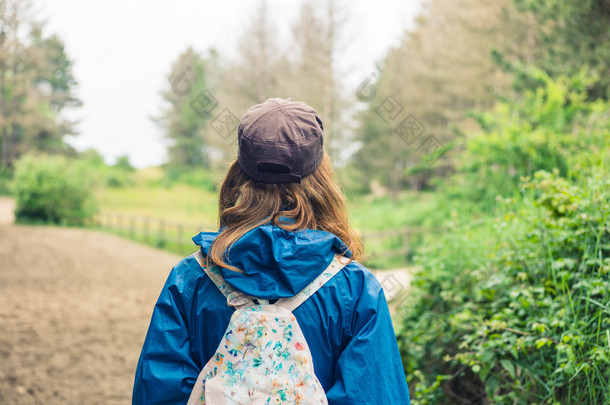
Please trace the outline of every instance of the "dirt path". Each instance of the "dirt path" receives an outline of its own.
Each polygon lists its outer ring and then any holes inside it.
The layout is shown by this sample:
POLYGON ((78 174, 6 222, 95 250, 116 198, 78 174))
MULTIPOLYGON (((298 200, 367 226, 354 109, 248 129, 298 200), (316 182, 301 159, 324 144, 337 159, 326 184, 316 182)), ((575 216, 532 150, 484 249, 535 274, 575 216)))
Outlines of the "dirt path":
POLYGON ((79 229, 19 226, 2 224, 0 228, 0 404, 130 404, 133 375, 152 309, 168 272, 180 258, 106 234, 79 229))
POLYGON ((4 196, 0 196, 0 224, 12 224, 14 221, 14 214, 15 204, 13 199, 9 197, 4 196))
MULTIPOLYGON (((181 258, 110 235, 82 229, 12 225, 13 200, 0 196, 0 404, 129 404, 136 364, 154 304, 170 269, 181 258)), ((406 270, 375 272, 389 298, 404 291, 410 279, 406 270)))

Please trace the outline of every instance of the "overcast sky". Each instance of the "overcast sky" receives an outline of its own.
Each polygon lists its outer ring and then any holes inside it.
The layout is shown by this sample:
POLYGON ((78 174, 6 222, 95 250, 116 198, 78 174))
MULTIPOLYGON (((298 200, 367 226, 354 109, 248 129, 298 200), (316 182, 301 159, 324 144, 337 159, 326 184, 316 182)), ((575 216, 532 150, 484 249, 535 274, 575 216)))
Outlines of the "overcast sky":
MULTIPOLYGON (((259 3, 255 0, 188 1, 174 0, 106 0, 102 1, 80 0, 40 0, 36 4, 39 18, 47 20, 47 34, 56 33, 64 41, 68 55, 74 62, 74 74, 79 83, 76 93, 84 103, 82 107, 67 113, 70 118, 79 120, 79 136, 67 140, 79 150, 94 148, 101 152, 108 163, 114 163, 116 157, 127 154, 132 164, 140 168, 164 163, 166 156, 161 131, 149 118, 159 113, 162 104, 159 92, 163 89, 172 61, 190 45, 201 53, 214 46, 223 58, 232 58, 242 29, 259 3)), ((347 38, 341 66, 348 87, 354 88, 375 69, 375 63, 382 60, 390 46, 397 45, 405 29, 412 29, 414 19, 419 11, 421 0, 342 0, 349 18, 345 34, 347 38)), ((281 37, 290 35, 290 26, 298 12, 300 0, 268 0, 269 11, 281 37)))

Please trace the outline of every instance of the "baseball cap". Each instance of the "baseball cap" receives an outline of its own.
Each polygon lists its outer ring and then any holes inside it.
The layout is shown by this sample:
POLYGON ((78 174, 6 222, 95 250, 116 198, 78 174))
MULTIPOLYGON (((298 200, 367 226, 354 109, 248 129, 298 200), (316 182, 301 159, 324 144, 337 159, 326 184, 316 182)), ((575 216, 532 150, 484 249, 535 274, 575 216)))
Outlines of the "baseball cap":
POLYGON ((271 98, 248 109, 241 118, 238 130, 238 163, 243 172, 251 179, 257 182, 270 183, 300 183, 302 178, 313 172, 321 162, 324 154, 323 145, 323 124, 315 109, 305 103, 291 99, 271 98))

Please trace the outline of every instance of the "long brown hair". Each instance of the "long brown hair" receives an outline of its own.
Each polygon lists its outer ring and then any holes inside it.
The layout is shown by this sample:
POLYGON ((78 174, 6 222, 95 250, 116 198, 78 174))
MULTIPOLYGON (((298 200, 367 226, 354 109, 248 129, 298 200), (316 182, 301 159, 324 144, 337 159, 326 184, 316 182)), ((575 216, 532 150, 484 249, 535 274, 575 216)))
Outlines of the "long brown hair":
POLYGON ((220 226, 225 228, 215 239, 207 256, 207 265, 214 264, 239 272, 244 271, 226 262, 228 252, 235 242, 247 232, 259 226, 269 222, 287 231, 294 231, 308 229, 327 231, 337 236, 351 252, 353 260, 361 260, 364 255, 364 248, 360 237, 349 224, 345 197, 336 180, 329 156, 325 153, 321 163, 314 172, 302 179, 300 183, 268 184, 251 181, 242 171, 236 160, 231 164, 220 190, 219 203, 219 218, 220 226), (279 217, 289 217, 291 221, 282 221, 279 217))

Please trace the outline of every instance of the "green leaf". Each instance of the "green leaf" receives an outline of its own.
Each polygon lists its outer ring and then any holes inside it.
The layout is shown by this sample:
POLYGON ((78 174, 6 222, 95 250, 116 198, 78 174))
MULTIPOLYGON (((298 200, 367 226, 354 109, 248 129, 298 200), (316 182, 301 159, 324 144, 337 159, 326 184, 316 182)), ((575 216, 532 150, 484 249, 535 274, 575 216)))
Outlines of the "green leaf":
POLYGON ((480 377, 482 381, 485 381, 487 378, 491 369, 487 366, 484 366, 479 374, 480 377))
POLYGON ((486 382, 485 386, 487 395, 490 398, 494 398, 495 394, 495 393, 498 389, 499 385, 499 382, 497 378, 493 376, 491 376, 486 382))
POLYGON ((509 374, 512 379, 516 378, 515 377, 515 367, 513 363, 510 360, 506 359, 501 359, 500 362, 502 366, 509 374))

